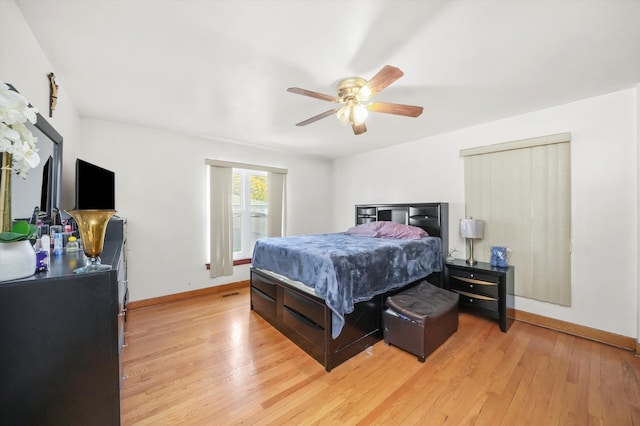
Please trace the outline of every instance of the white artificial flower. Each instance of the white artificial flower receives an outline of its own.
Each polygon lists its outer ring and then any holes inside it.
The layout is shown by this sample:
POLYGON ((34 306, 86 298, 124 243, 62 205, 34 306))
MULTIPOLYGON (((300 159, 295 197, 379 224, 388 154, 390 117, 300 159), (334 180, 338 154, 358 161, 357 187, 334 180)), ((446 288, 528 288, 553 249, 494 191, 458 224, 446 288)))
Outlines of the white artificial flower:
MULTIPOLYGON (((35 149, 27 143, 16 143, 13 147, 13 159, 14 165, 16 170, 20 170, 26 172, 29 168, 33 168, 37 166, 40 162, 40 158, 37 153, 37 149, 35 149)), ((22 173, 18 173, 19 175, 22 173)))
POLYGON ((10 125, 20 122, 29 121, 35 124, 37 110, 29 105, 26 99, 20 94, 9 89, 7 85, 3 83, 0 87, 0 121, 10 125))
POLYGON ((24 160, 28 165, 31 169, 37 167, 40 162, 40 158, 36 151, 34 150, 28 150, 24 155, 24 160))
POLYGON ((9 151, 12 145, 20 140, 20 136, 18 132, 9 127, 5 124, 0 122, 0 152, 9 151))
POLYGON ((37 121, 37 109, 28 105, 26 98, 19 93, 9 89, 7 84, 0 82, 0 152, 6 152, 12 155, 12 168, 16 171, 17 175, 26 178, 28 174, 28 170, 37 166, 40 162, 40 158, 37 152, 38 150, 36 146, 37 140, 32 133, 23 123, 27 121, 34 123, 37 121))
POLYGON ((17 123, 12 126, 13 130, 17 132, 22 143, 27 145, 31 149, 36 149, 36 145, 37 139, 27 127, 22 123, 17 123))

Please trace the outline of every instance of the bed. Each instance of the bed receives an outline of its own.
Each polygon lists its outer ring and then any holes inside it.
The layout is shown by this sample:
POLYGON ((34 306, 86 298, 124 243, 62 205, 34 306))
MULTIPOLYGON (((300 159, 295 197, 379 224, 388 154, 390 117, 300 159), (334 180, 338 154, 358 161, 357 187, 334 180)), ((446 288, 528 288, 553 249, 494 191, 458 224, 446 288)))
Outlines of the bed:
POLYGON ((408 204, 356 205, 355 227, 341 233, 264 239, 256 243, 251 270, 251 309, 257 313, 324 366, 328 371, 380 340, 382 336, 382 312, 385 298, 426 278, 436 284, 441 284, 443 255, 448 251, 448 207, 447 203, 414 203, 408 204), (370 238, 371 231, 376 235, 385 238, 370 238), (425 230, 428 236, 416 234, 425 230), (389 230, 401 233, 397 234, 388 234, 389 230))

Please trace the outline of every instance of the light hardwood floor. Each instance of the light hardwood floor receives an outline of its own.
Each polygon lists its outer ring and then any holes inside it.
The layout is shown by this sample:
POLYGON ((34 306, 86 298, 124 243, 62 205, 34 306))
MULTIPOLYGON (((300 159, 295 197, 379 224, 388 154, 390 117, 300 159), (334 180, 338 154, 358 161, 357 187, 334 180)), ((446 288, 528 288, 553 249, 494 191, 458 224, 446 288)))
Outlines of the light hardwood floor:
POLYGON ((380 342, 328 373, 320 365, 249 309, 248 289, 240 289, 229 295, 209 295, 129 312, 126 328, 128 347, 124 349, 124 372, 128 377, 123 383, 122 420, 124 425, 185 425, 284 424, 435 425, 640 425, 640 360, 630 352, 517 321, 505 335, 492 320, 461 312, 459 330, 422 364, 412 355, 380 342))

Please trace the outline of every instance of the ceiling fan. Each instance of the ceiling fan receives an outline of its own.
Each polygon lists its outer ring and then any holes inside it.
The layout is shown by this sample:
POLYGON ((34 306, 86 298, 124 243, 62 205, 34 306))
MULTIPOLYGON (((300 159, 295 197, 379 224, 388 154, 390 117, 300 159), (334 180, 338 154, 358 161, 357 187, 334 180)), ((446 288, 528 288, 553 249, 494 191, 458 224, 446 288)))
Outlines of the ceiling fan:
POLYGON ((368 81, 359 77, 351 77, 341 80, 337 86, 338 92, 336 97, 296 87, 290 87, 286 91, 340 104, 342 105, 329 110, 296 124, 296 126, 304 126, 329 116, 335 114, 340 121, 351 126, 355 135, 363 134, 367 129, 365 123, 366 118, 369 111, 413 117, 419 117, 424 107, 391 103, 370 101, 371 97, 378 93, 405 74, 398 68, 390 65, 386 65, 368 81))

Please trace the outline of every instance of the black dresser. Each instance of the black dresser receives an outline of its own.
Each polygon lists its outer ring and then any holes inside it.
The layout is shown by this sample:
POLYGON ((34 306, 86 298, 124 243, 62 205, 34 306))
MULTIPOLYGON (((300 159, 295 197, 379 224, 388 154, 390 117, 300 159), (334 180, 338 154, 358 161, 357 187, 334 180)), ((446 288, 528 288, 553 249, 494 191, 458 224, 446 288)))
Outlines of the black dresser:
POLYGON ((126 221, 114 217, 108 224, 104 247, 101 257, 102 263, 113 265, 111 270, 75 275, 72 270, 84 264, 82 252, 65 254, 57 257, 51 256, 50 270, 24 279, 0 282, 0 409, 1 424, 13 425, 120 425, 120 395, 122 371, 120 354, 124 345, 124 329, 127 297, 126 262, 126 221))

